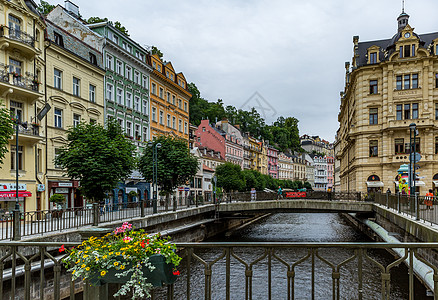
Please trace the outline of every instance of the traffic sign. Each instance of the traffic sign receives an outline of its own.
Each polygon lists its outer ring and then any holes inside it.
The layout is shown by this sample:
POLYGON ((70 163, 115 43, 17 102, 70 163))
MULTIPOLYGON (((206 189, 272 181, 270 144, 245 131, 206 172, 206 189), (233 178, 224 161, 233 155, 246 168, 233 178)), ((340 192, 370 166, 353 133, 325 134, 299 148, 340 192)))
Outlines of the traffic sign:
POLYGON ((415 157, 415 161, 415 162, 419 162, 420 161, 422 157, 420 153, 416 152, 412 152, 414 153, 410 153, 409 158, 410 161, 413 161, 415 157), (414 155, 415 153, 415 156, 414 155))
POLYGON ((190 191, 190 188, 188 187, 184 187, 184 191, 190 191))

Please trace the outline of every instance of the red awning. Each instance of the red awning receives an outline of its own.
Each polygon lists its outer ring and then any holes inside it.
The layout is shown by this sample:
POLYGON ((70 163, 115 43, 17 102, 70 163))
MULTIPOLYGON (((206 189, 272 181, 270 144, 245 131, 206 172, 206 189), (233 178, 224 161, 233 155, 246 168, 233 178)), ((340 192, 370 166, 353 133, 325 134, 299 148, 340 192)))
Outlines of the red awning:
MULTIPOLYGON (((12 198, 16 197, 16 192, 14 191, 1 191, 0 194, 0 198, 12 198)), ((21 197, 28 197, 32 196, 31 192, 27 191, 18 191, 18 196, 21 197)))

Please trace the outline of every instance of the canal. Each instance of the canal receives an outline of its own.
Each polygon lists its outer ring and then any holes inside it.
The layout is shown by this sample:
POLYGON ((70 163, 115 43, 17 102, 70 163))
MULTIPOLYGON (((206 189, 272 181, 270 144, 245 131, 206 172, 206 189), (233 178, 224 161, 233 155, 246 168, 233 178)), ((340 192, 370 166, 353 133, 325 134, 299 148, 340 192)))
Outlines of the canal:
MULTIPOLYGON (((213 242, 371 242, 367 237, 350 226, 337 214, 325 213, 285 213, 272 215, 235 232, 230 236, 218 236, 208 241, 213 242)), ((381 299, 381 281, 380 270, 374 265, 364 260, 363 270, 364 274, 363 284, 364 288, 363 299, 381 299)), ((341 270, 340 291, 341 299, 358 299, 357 261, 346 264, 341 270)), ((315 271, 315 299, 332 299, 332 288, 331 269, 317 259, 315 271)), ((391 299, 408 299, 409 287, 408 273, 405 264, 391 269, 391 299)), ((311 261, 308 260, 296 268, 295 291, 295 299, 311 299, 311 261)), ((254 265, 253 282, 253 299, 268 300, 267 277, 267 262, 266 258, 254 265)), ((245 276, 243 265, 234 259, 231 264, 231 299, 245 299, 245 276)), ((278 263, 272 267, 272 299, 287 299, 286 267, 278 263)), ((214 264, 212 271, 212 299, 219 300, 225 299, 225 264, 223 259, 214 264)), ((191 299, 204 299, 204 267, 198 262, 192 262, 191 289, 191 299)), ((346 249, 321 249, 320 255, 332 263, 338 263, 353 255, 353 251, 346 249)), ((186 275, 184 268, 184 260, 180 268, 181 276, 175 284, 175 299, 186 299, 185 291, 186 275)), ((290 263, 296 261, 307 254, 307 249, 297 249, 292 251, 279 251, 278 256, 290 263)), ((387 251, 369 250, 368 255, 385 266, 395 260, 387 251)), ((262 250, 256 249, 252 251, 237 249, 236 254, 246 262, 254 261, 263 254, 262 250)), ((219 249, 211 249, 196 253, 204 260, 210 262, 219 257, 223 251, 219 249)), ((426 296, 426 290, 417 279, 415 285, 415 300, 432 299, 426 296)))

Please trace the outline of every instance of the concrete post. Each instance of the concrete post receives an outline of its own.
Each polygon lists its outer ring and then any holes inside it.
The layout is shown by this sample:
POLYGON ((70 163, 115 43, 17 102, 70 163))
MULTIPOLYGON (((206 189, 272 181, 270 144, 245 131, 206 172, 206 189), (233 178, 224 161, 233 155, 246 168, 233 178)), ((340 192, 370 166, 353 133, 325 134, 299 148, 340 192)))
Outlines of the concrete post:
POLYGON ((93 226, 98 226, 99 222, 99 207, 98 203, 93 203, 93 226))
POLYGON ((16 241, 21 240, 20 215, 20 211, 18 210, 14 210, 13 213, 13 240, 16 241))
POLYGON ((401 213, 400 197, 400 192, 398 192, 397 195, 397 201, 398 213, 401 213))
POLYGON ((173 199, 173 211, 176 211, 177 210, 178 200, 177 202, 177 198, 174 194, 173 199))

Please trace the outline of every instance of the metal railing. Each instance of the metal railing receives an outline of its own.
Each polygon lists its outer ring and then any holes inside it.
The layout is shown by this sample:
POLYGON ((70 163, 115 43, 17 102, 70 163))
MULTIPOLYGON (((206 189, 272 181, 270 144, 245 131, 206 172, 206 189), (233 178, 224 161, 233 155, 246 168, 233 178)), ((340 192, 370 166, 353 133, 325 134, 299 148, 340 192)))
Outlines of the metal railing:
MULTIPOLYGON (((391 299, 391 286, 397 278, 391 275, 391 271, 404 262, 408 262, 409 299, 414 299, 414 259, 424 264, 432 270, 434 299, 438 299, 438 267, 425 259, 429 252, 438 250, 438 243, 402 243, 398 244, 376 243, 287 243, 277 242, 233 243, 218 242, 220 243, 176 243, 183 258, 182 264, 178 268, 182 274, 172 286, 154 290, 151 299, 191 299, 232 299, 238 294, 242 294, 241 299, 251 300, 260 296, 260 291, 267 296, 263 299, 273 299, 281 293, 281 299, 296 299, 299 289, 306 289, 307 298, 314 299, 320 288, 320 284, 324 284, 324 299, 367 299, 371 295, 384 299, 391 299), (371 256, 369 252, 377 250, 390 250, 395 248, 404 249, 404 257, 394 258, 389 264, 384 264, 371 256), (331 249, 344 249, 343 254, 333 259, 328 258, 325 252, 331 249), (380 279, 381 285, 365 285, 371 276, 380 279), (244 253, 252 253, 251 258, 242 258, 244 253), (243 280, 231 281, 234 275, 243 280), (207 249, 210 254, 207 258, 204 254, 207 249), (327 281, 332 288, 327 291, 327 281), (277 294, 273 295, 274 287, 277 294)), ((57 250, 63 245, 67 248, 78 245, 78 243, 48 243, 4 242, 0 245, 0 300, 7 299, 76 299, 75 294, 83 291, 84 281, 71 281, 71 275, 65 269, 61 260, 67 255, 57 250)))
POLYGON ((15 73, 11 73, 4 71, 0 71, 0 81, 16 86, 27 89, 32 91, 39 92, 39 84, 35 79, 34 77, 19 75, 15 73))
POLYGON ((9 39, 16 40, 20 42, 24 43, 32 47, 36 46, 35 45, 35 40, 32 36, 21 30, 17 29, 10 28, 4 25, 0 27, 0 37, 8 37, 9 39))

